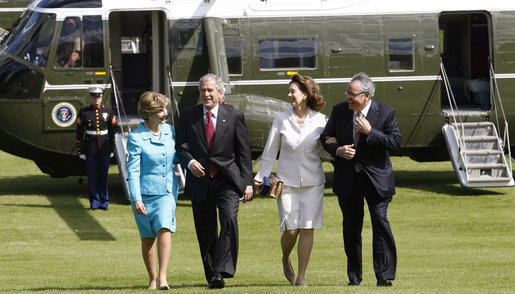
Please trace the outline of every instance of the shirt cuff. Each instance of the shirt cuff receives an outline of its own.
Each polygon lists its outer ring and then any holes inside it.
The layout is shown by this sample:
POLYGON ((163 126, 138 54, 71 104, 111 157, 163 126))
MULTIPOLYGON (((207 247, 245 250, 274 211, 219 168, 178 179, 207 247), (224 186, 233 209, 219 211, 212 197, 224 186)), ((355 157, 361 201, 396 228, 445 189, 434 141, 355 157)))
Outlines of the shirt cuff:
POLYGON ((190 160, 190 161, 187 165, 187 167, 190 171, 191 169, 190 168, 192 164, 192 163, 196 161, 197 160, 194 159, 190 160))

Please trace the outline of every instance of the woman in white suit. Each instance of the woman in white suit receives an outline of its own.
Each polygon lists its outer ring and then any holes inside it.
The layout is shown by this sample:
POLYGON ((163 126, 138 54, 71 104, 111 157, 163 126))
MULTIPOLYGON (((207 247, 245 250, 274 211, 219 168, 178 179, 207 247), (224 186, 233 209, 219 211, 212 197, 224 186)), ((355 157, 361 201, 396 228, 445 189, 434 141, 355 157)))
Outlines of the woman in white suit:
POLYGON ((289 87, 288 97, 292 108, 277 115, 272 125, 263 153, 260 165, 254 180, 256 191, 263 183, 263 178, 270 175, 280 150, 276 173, 278 178, 285 184, 282 193, 277 199, 280 221, 280 228, 283 233, 281 239, 283 272, 285 276, 292 285, 307 286, 305 274, 313 244, 314 228, 322 228, 323 218, 323 201, 325 178, 320 157, 319 138, 326 124, 326 116, 318 112, 324 107, 325 103, 318 86, 312 78, 293 75, 289 87), (298 274, 296 278, 289 256, 296 243, 299 239, 298 250, 298 274))

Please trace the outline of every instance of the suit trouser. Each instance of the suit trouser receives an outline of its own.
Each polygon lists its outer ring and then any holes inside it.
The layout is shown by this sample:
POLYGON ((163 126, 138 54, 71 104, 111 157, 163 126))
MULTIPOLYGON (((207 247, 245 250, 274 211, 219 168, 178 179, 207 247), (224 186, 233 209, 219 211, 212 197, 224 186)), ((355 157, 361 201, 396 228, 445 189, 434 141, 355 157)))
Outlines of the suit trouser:
POLYGON ((375 274, 377 279, 385 278, 391 280, 395 279, 397 261, 396 248, 394 239, 387 216, 387 208, 393 197, 383 198, 378 194, 369 178, 364 171, 354 176, 353 189, 351 197, 345 198, 339 196, 339 202, 343 217, 343 234, 345 251, 347 256, 347 272, 350 282, 356 283, 360 283, 362 279, 362 241, 361 234, 363 225, 364 209, 364 198, 366 199, 370 213, 373 233, 373 259, 375 274))
POLYGON ((101 158, 87 157, 87 161, 88 183, 89 192, 90 208, 94 209, 103 208, 107 208, 109 203, 108 186, 108 172, 110 160, 110 157, 101 158))
POLYGON ((207 198, 200 202, 196 202, 192 201, 192 207, 196 231, 206 278, 209 283, 214 274, 220 274, 225 278, 231 278, 235 275, 238 252, 238 232, 237 215, 239 208, 239 196, 234 190, 233 186, 225 181, 225 179, 219 174, 210 180, 207 198), (218 234, 217 221, 217 208, 221 228, 218 234))

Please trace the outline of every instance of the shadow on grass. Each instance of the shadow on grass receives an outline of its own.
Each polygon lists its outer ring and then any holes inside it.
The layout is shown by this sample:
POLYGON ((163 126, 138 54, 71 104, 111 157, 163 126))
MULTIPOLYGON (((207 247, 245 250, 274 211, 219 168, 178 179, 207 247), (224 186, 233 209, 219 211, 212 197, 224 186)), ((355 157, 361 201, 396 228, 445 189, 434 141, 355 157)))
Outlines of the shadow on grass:
MULTIPOLYGON (((22 292, 31 291, 35 292, 52 291, 60 292, 71 291, 86 291, 90 290, 105 291, 113 291, 136 290, 147 290, 146 287, 137 285, 138 286, 110 287, 67 287, 49 287, 27 288, 12 291, 15 292, 22 292)), ((242 285, 236 284, 232 284, 226 285, 225 289, 230 289, 234 290, 243 288, 248 289, 258 287, 258 288, 267 287, 277 287, 282 289, 286 287, 291 287, 282 283, 265 283, 261 284, 255 283, 242 285)), ((195 284, 169 285, 171 290, 189 289, 198 288, 198 290, 203 290, 210 291, 208 287, 207 283, 193 283, 195 284)))
MULTIPOLYGON (((115 239, 97 220, 93 215, 95 213, 109 213, 104 211, 98 211, 90 212, 81 203, 80 198, 87 198, 87 184, 78 185, 73 178, 54 179, 44 175, 34 175, 34 176, 0 179, 0 196, 39 196, 46 197, 50 203, 49 205, 39 205, 27 203, 19 204, 1 204, 5 206, 27 207, 34 208, 50 208, 55 210, 56 212, 72 231, 82 240, 107 241, 114 241, 115 239)), ((119 197, 114 196, 124 194, 112 193, 110 188, 110 203, 127 204, 128 202, 123 196, 119 197)))
POLYGON ((503 195, 503 193, 479 188, 465 188, 460 186, 455 174, 453 171, 396 171, 395 176, 396 186, 400 188, 406 188, 427 191, 439 194, 451 196, 475 196, 498 195, 503 195))
MULTIPOLYGON (((411 171, 399 170, 401 171, 395 171, 395 183, 397 188, 405 188, 425 191, 450 196, 475 196, 498 195, 503 195, 503 193, 479 188, 465 188, 460 186, 455 174, 453 171, 411 171)), ((333 175, 333 171, 329 171, 325 173, 326 181, 326 187, 332 187, 334 182, 333 175)), ((334 193, 327 193, 323 196, 334 196, 334 193)))

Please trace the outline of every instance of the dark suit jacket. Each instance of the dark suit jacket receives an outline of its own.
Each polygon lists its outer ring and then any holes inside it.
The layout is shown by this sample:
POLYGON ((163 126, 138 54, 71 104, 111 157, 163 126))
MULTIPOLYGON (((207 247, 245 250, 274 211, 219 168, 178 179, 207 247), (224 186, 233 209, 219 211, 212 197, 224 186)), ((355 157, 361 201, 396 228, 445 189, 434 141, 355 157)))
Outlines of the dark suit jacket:
POLYGON ((349 197, 352 192, 352 187, 353 179, 355 174, 354 169, 355 161, 358 161, 370 179, 378 193, 382 197, 392 197, 395 193, 395 187, 393 170, 389 156, 389 151, 399 151, 401 142, 401 135, 396 121, 395 112, 392 108, 385 104, 372 99, 370 101, 371 105, 366 118, 371 125, 372 129, 369 135, 361 134, 355 156, 352 160, 347 160, 336 155, 336 151, 339 146, 353 144, 353 111, 348 108, 348 102, 340 103, 334 106, 332 112, 325 129, 320 137, 325 150, 329 152, 334 158, 334 181, 333 190, 339 197, 349 197), (336 137, 338 143, 329 144, 325 144, 325 136, 336 137))
POLYGON ((184 193, 192 200, 198 202, 203 201, 207 195, 210 181, 209 172, 212 164, 217 165, 217 172, 223 176, 225 180, 234 186, 235 192, 242 196, 247 186, 252 186, 252 165, 250 147, 247 129, 243 115, 240 111, 220 103, 215 134, 215 139, 212 152, 209 152, 202 104, 198 104, 181 112, 177 130, 176 151, 180 161, 185 168, 192 159, 197 160, 205 169, 206 176, 199 178, 195 177, 191 172, 187 172, 186 183, 184 193))

